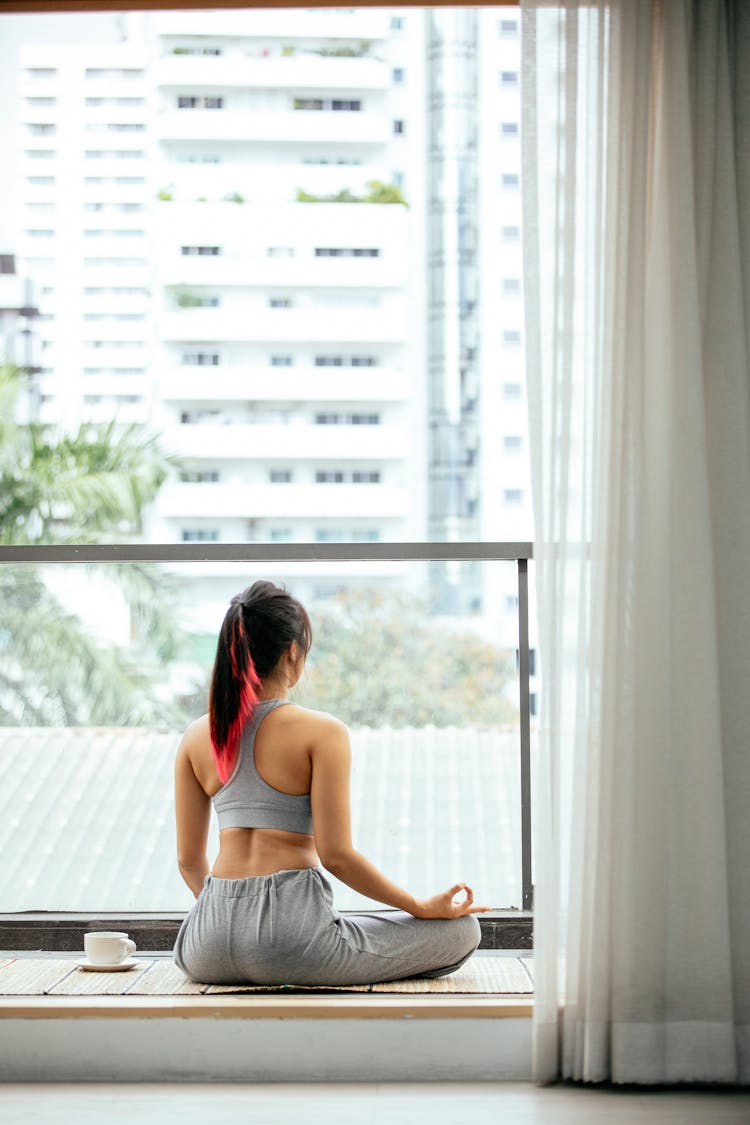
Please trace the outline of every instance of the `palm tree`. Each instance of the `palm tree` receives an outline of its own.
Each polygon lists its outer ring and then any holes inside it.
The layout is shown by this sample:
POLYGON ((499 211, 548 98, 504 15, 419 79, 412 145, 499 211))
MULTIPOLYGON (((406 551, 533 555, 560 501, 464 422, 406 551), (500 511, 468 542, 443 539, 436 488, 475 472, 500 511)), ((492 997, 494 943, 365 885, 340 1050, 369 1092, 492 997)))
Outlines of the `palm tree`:
MULTIPOLYGON (((143 564, 111 565, 105 571, 122 589, 130 609, 134 642, 127 651, 88 636, 80 620, 65 608, 45 579, 44 568, 6 564, 0 566, 0 724, 132 725, 171 717, 154 694, 157 667, 174 653, 176 640, 171 592, 162 574, 143 564)), ((68 435, 40 422, 17 422, 17 406, 22 389, 21 377, 14 368, 0 368, 0 544, 49 544, 110 542, 131 539, 140 531, 143 512, 164 481, 169 464, 152 438, 143 436, 140 427, 84 424, 68 435)))

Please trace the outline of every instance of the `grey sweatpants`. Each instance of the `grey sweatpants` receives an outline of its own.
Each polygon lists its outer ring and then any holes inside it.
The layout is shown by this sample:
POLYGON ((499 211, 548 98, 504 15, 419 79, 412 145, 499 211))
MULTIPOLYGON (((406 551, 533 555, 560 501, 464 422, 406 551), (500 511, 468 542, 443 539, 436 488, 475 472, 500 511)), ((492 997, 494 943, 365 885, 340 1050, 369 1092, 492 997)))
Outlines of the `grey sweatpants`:
POLYGON ((456 970, 479 945, 480 929, 476 916, 469 915, 456 919, 417 919, 405 912, 340 914, 334 908, 331 886, 318 868, 281 871, 271 875, 230 880, 207 876, 198 898, 180 928, 174 950, 175 963, 192 980, 203 983, 299 984, 328 986, 382 982, 414 977, 438 977, 456 970))

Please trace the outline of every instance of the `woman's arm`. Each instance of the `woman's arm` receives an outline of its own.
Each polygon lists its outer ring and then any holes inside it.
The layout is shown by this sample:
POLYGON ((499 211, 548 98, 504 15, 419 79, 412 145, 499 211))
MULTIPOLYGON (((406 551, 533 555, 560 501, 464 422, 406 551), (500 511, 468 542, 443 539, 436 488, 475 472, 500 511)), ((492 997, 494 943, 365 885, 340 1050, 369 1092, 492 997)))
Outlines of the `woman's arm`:
POLYGON ((188 727, 178 749, 175 767, 175 802, 178 867, 182 877, 197 898, 209 869, 206 852, 210 814, 210 799, 201 786, 195 774, 191 759, 191 753, 206 737, 210 738, 207 716, 188 727))
POLYGON ((490 909, 473 905, 473 891, 465 884, 457 884, 448 890, 427 900, 420 900, 388 879, 352 845, 349 786, 351 762, 351 754, 348 733, 344 725, 331 717, 322 721, 311 750, 312 768, 311 797, 316 848, 322 863, 335 877, 365 896, 423 918, 451 918, 490 909), (452 900, 461 891, 465 891, 466 899, 457 903, 452 900))

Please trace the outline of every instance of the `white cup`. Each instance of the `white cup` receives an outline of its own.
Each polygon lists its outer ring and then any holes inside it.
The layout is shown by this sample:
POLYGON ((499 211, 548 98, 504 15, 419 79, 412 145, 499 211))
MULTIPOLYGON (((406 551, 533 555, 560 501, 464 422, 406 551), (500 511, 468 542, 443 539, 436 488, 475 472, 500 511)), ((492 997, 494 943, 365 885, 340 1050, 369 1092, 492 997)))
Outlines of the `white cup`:
POLYGON ((84 945, 87 959, 93 965, 114 965, 122 962, 136 951, 136 943, 129 938, 125 932, 103 931, 97 931, 84 934, 84 945))

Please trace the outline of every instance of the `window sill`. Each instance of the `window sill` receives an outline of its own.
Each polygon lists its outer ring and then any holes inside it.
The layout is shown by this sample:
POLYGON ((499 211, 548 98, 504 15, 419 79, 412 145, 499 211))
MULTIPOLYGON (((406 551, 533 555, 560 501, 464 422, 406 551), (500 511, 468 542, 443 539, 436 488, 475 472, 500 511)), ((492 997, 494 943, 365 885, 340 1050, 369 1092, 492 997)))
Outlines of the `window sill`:
POLYGON ((243 1020, 274 1019, 416 1020, 532 1018, 534 1001, 528 997, 474 996, 442 997, 386 996, 367 994, 363 996, 271 996, 131 997, 126 996, 22 997, 0 999, 0 1020, 11 1019, 53 1020, 58 1019, 239 1019, 243 1020))

